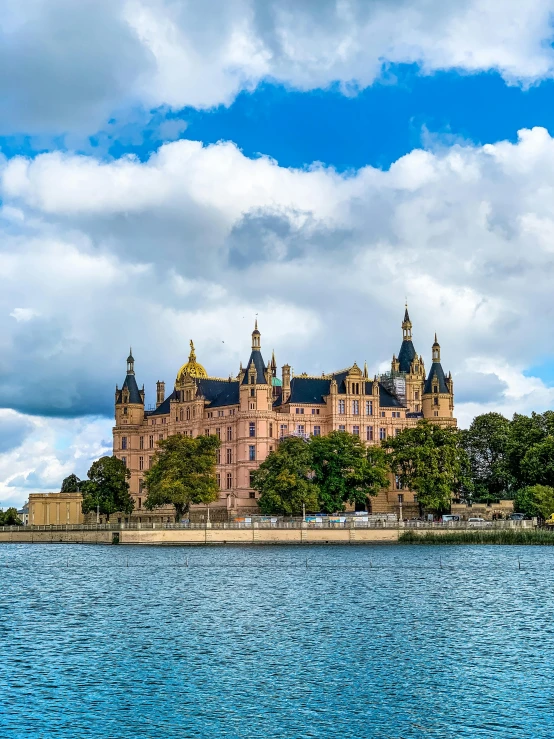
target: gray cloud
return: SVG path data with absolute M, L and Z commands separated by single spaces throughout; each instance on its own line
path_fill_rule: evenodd
M 20 416 L 15 415 L 11 416 L 2 415 L 0 418 L 0 455 L 5 453 L 20 446 L 28 435 L 32 430 L 32 424 L 26 419 Z
M 508 384 L 493 373 L 464 372 L 454 374 L 455 392 L 455 396 L 456 402 L 463 403 L 497 403 L 502 399 L 504 392 L 508 389 Z

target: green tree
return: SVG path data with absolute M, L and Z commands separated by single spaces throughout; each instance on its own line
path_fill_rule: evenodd
M 507 460 L 509 471 L 514 480 L 514 486 L 518 489 L 536 483 L 544 483 L 543 479 L 538 479 L 537 470 L 531 461 L 524 465 L 523 461 L 532 447 L 543 442 L 549 437 L 554 436 L 554 411 L 548 411 L 543 414 L 532 413 L 530 417 L 515 413 L 510 424 L 507 446 Z
M 554 488 L 550 486 L 538 485 L 523 488 L 517 491 L 514 500 L 514 510 L 530 517 L 539 517 L 545 519 L 549 517 L 554 511 Z
M 22 522 L 18 515 L 16 507 L 9 507 L 6 511 L 0 510 L 0 526 L 18 526 L 22 525 Z
M 449 510 L 452 496 L 459 494 L 463 487 L 470 488 L 469 461 L 466 452 L 462 445 L 461 433 L 457 429 L 450 427 L 443 427 L 422 419 L 416 426 L 403 429 L 398 436 L 390 437 L 383 442 L 383 447 L 389 451 L 388 459 L 391 471 L 398 477 L 402 487 L 413 490 L 417 495 L 420 508 L 440 513 Z
M 530 485 L 549 486 L 554 486 L 554 436 L 547 436 L 541 441 L 532 445 L 526 452 L 521 462 L 521 478 Z
M 63 480 L 61 487 L 61 493 L 72 492 L 79 492 L 81 480 L 74 474 L 71 474 Z
M 298 437 L 290 437 L 282 440 L 278 445 L 276 451 L 270 453 L 253 475 L 252 485 L 260 494 L 258 504 L 262 513 L 266 515 L 271 514 L 298 515 L 302 513 L 304 504 L 306 512 L 314 512 L 318 510 L 318 489 L 313 480 L 312 461 L 310 451 L 311 442 Z
M 129 485 L 127 481 L 130 477 L 131 473 L 123 462 L 114 456 L 105 456 L 93 463 L 87 474 L 88 480 L 81 482 L 80 486 L 83 494 L 82 511 L 86 513 L 97 510 L 99 505 L 99 512 L 105 515 L 108 522 L 111 514 L 118 512 L 129 514 L 133 511 L 134 502 L 129 492 Z
M 497 501 L 502 497 L 508 495 L 513 483 L 513 478 L 509 470 L 507 456 L 507 449 L 510 432 L 510 421 L 498 413 L 487 413 L 475 417 L 469 429 L 462 432 L 463 445 L 468 456 L 472 483 L 472 499 L 477 502 L 492 502 Z
M 388 486 L 388 471 L 386 456 L 380 447 L 366 447 L 358 436 L 342 431 L 334 431 L 326 436 L 311 437 L 310 450 L 314 473 L 314 481 L 319 491 L 319 507 L 323 512 L 332 513 L 344 511 L 347 503 L 354 504 L 357 509 L 366 509 L 369 497 L 377 495 L 382 489 Z
M 158 442 L 158 449 L 155 454 L 152 467 L 145 473 L 144 482 L 147 493 L 145 507 L 150 510 L 162 505 L 174 505 L 178 522 L 188 510 L 191 504 L 208 504 L 218 499 L 219 490 L 215 470 L 217 449 L 220 445 L 219 439 L 214 435 L 193 438 L 179 434 Z

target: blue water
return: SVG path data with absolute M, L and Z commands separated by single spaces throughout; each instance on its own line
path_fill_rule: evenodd
M 339 546 L 332 547 L 164 548 L 63 545 L 0 545 L 0 735 L 2 739 L 31 738 L 95 739 L 252 738 L 260 739 L 463 738 L 535 739 L 554 736 L 554 628 L 553 624 L 554 548 L 511 547 Z

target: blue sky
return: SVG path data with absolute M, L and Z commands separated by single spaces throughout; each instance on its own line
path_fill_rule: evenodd
M 229 376 L 247 358 L 254 315 L 258 315 L 265 355 L 275 349 L 278 363 L 316 374 L 366 360 L 371 372 L 384 371 L 400 345 L 404 298 L 409 300 L 416 349 L 428 363 L 434 332 L 438 332 L 445 370 L 454 373 L 457 418 L 464 427 L 476 413 L 494 410 L 504 413 L 543 411 L 554 403 L 554 342 L 551 288 L 554 271 L 554 105 L 553 0 L 505 1 L 374 0 L 209 0 L 201 5 L 169 0 L 37 0 L 31 4 L 6 0 L 0 31 L 0 261 L 4 281 L 0 299 L 0 505 L 21 502 L 30 489 L 55 489 L 70 471 L 83 475 L 93 459 L 109 450 L 114 387 L 122 382 L 129 343 L 133 345 L 139 383 L 145 382 L 147 404 L 154 402 L 155 380 L 164 379 L 170 388 L 194 338 L 199 358 L 212 375 Z

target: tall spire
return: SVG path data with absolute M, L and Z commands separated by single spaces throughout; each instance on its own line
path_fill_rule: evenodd
M 412 324 L 409 316 L 407 302 L 405 305 L 405 312 L 404 319 L 402 323 L 403 341 L 412 341 L 412 334 L 411 332 L 412 328 Z
M 432 361 L 435 363 L 440 363 L 440 346 L 437 339 L 437 335 L 435 331 L 435 333 L 434 342 L 432 346 Z
M 132 349 L 130 346 L 130 351 L 129 355 L 127 359 L 127 374 L 131 374 L 134 375 L 134 358 L 132 354 Z
M 261 349 L 260 338 L 261 340 L 261 335 L 258 329 L 257 319 L 256 317 L 254 330 L 252 333 L 252 350 L 255 351 L 255 350 L 259 351 Z

